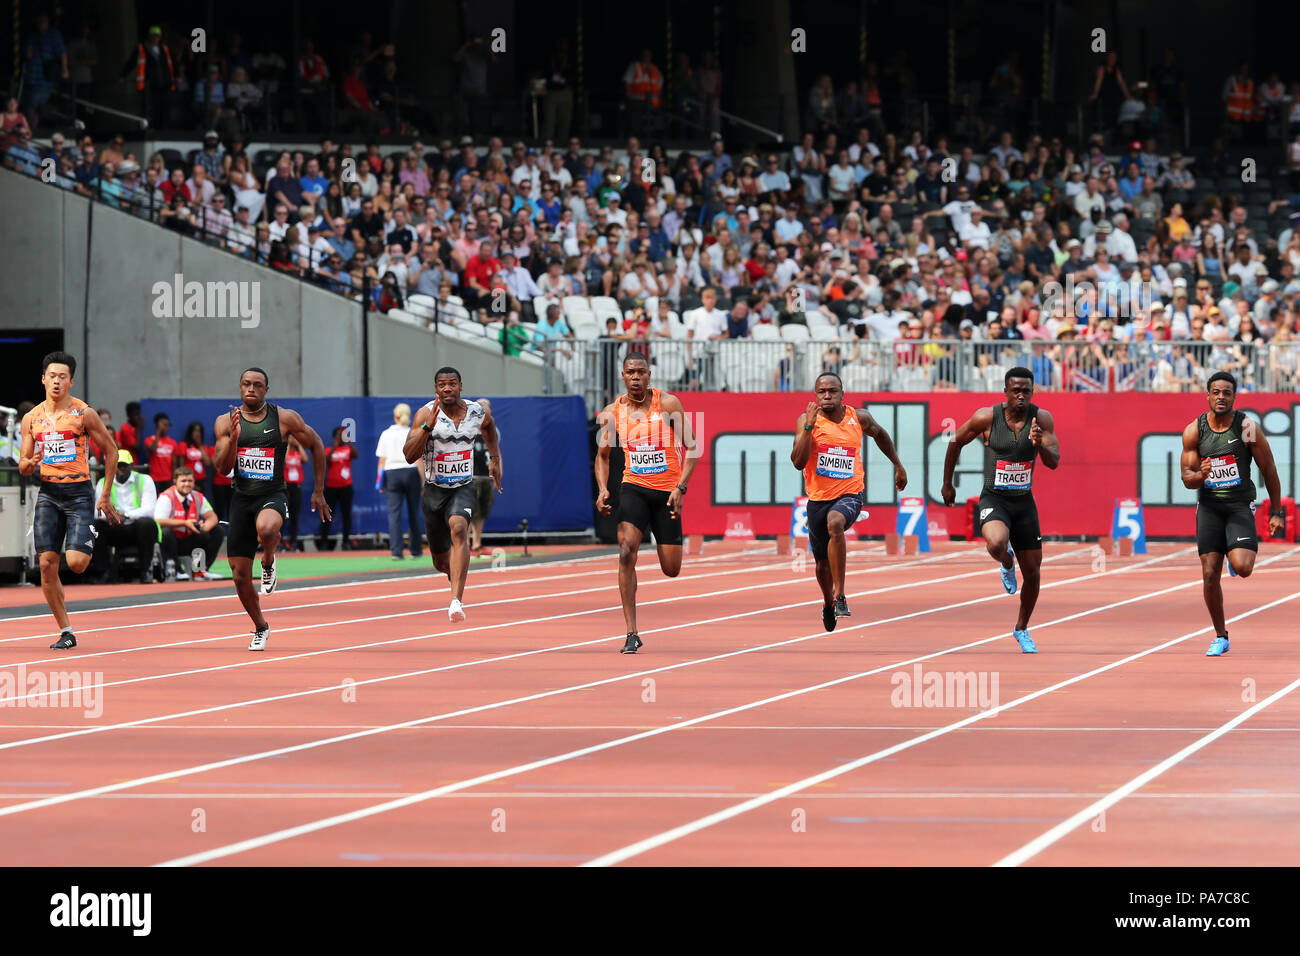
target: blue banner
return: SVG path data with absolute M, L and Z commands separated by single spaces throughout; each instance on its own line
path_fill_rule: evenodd
M 896 533 L 901 536 L 918 536 L 919 553 L 928 553 L 932 550 L 928 532 L 928 517 L 925 499 L 921 497 L 904 497 L 899 499 L 899 506 L 896 519 Z
M 1134 543 L 1133 550 L 1135 554 L 1147 554 L 1143 512 L 1141 500 L 1132 498 L 1116 498 L 1112 526 L 1112 537 L 1117 541 L 1123 538 L 1131 538 Z
M 504 469 L 502 494 L 497 495 L 484 529 L 489 532 L 514 531 L 525 517 L 530 532 L 589 530 L 593 525 L 592 467 L 585 402 L 579 395 L 558 396 L 488 397 L 500 432 Z M 328 449 L 334 428 L 349 421 L 354 424 L 358 456 L 353 467 L 353 534 L 388 533 L 387 506 L 383 492 L 375 489 L 378 461 L 375 451 L 380 432 L 393 424 L 392 408 L 403 401 L 412 407 L 412 414 L 431 397 L 386 397 L 296 398 L 270 395 L 269 400 L 298 412 L 317 432 Z M 170 436 L 182 441 L 189 422 L 202 422 L 207 444 L 214 445 L 214 420 L 240 402 L 234 393 L 230 398 L 141 398 L 146 434 L 152 434 L 153 415 L 164 411 L 172 421 Z M 304 462 L 302 535 L 315 534 L 320 523 L 306 509 L 315 479 L 308 461 Z M 336 517 L 333 528 L 336 534 L 342 529 Z

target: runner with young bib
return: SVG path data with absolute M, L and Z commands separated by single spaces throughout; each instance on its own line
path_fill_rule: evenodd
M 1031 403 L 1034 387 L 1033 373 L 1023 366 L 1010 369 L 1004 377 L 1005 401 L 979 410 L 956 432 L 945 457 L 942 492 L 945 505 L 953 506 L 956 494 L 952 479 L 961 448 L 978 436 L 984 436 L 985 450 L 984 482 L 976 517 L 990 555 L 999 563 L 1002 585 L 1008 594 L 1016 594 L 1015 562 L 1018 557 L 1023 578 L 1020 590 L 1020 610 L 1013 634 L 1024 654 L 1038 652 L 1027 628 L 1039 594 L 1042 553 L 1041 532 L 1032 489 L 1037 461 L 1052 470 L 1060 465 L 1060 451 L 1051 414 Z

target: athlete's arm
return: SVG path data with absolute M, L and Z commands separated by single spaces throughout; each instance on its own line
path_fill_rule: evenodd
M 1181 475 L 1183 483 L 1188 489 L 1198 489 L 1202 487 L 1210 471 L 1209 459 L 1202 460 L 1199 454 L 1199 431 L 1198 422 L 1194 421 L 1184 428 L 1183 437 L 1183 450 L 1181 458 Z
M 237 427 L 232 427 L 232 423 L 238 423 L 238 410 L 234 409 L 229 413 L 218 417 L 214 424 L 214 432 L 216 441 L 213 457 L 213 467 L 220 475 L 226 475 L 233 469 L 237 453 L 236 443 L 238 435 Z
M 897 490 L 901 491 L 905 489 L 907 482 L 907 473 L 897 456 L 896 448 L 889 433 L 864 410 L 858 410 L 858 414 L 862 424 L 864 434 L 869 436 L 873 439 L 880 450 L 895 467 L 895 482 Z
M 82 419 L 83 427 L 87 435 L 103 452 L 107 456 L 105 460 L 114 462 L 116 467 L 118 450 L 114 436 L 94 409 L 88 407 L 83 410 Z M 106 483 L 98 505 L 99 509 L 111 523 L 118 524 L 121 520 L 111 503 L 111 483 Z
M 661 398 L 661 407 L 667 420 L 686 450 L 686 460 L 682 467 L 678 486 L 670 492 L 668 503 L 669 512 L 674 518 L 679 514 L 681 500 L 684 494 L 682 487 L 688 486 L 691 477 L 698 461 L 697 444 L 689 419 L 681 402 L 674 394 L 664 394 Z
M 414 418 L 403 447 L 404 456 L 408 464 L 413 464 L 424 454 L 430 433 L 423 428 L 424 423 L 433 421 L 434 412 L 423 406 L 417 412 Z
M 30 428 L 30 422 L 33 412 L 29 411 L 23 418 L 21 425 L 21 445 L 19 463 L 19 473 L 25 477 L 33 474 L 38 470 L 40 459 L 34 454 L 35 448 L 35 440 Z
M 600 427 L 597 440 L 598 444 L 593 467 L 599 491 L 596 503 L 597 510 L 602 514 L 610 514 L 613 508 L 609 503 L 609 494 L 608 483 L 610 471 L 610 452 L 617 439 L 614 413 L 611 406 L 607 406 L 596 419 Z
M 1257 428 L 1243 429 L 1243 440 L 1251 444 L 1252 456 L 1258 466 L 1270 499 L 1270 517 L 1269 522 L 1270 534 L 1275 537 L 1283 533 L 1285 526 L 1285 514 L 1282 510 L 1282 500 L 1280 482 L 1271 448 L 1261 430 Z
M 808 403 L 805 413 L 800 415 L 796 423 L 796 434 L 791 456 L 792 463 L 796 469 L 803 470 L 807 463 L 811 453 L 812 441 L 812 430 L 809 426 L 814 425 L 820 410 L 818 404 L 814 401 Z
M 1054 432 L 1054 420 L 1048 412 L 1040 408 L 1031 426 L 1030 438 L 1037 447 L 1040 458 L 1045 466 L 1054 470 L 1060 465 L 1060 455 L 1059 442 Z
M 480 431 L 488 450 L 489 459 L 488 466 L 489 476 L 493 479 L 496 491 L 501 494 L 502 490 L 503 463 L 499 443 L 499 436 L 491 410 L 490 402 L 486 399 L 478 399 L 479 404 L 484 410 L 484 420 L 481 426 Z
M 327 522 L 332 520 L 331 510 L 327 504 L 324 495 L 327 461 L 325 448 L 319 435 L 294 411 L 281 407 L 279 413 L 282 431 L 286 439 L 293 437 L 311 453 L 314 475 L 314 483 L 311 499 L 311 510 L 319 512 L 323 520 Z
M 993 406 L 988 406 L 980 409 L 958 429 L 949 443 L 945 457 L 942 488 L 941 492 L 945 505 L 954 505 L 956 492 L 952 482 L 954 470 L 962 448 L 977 436 L 991 429 L 993 420 Z

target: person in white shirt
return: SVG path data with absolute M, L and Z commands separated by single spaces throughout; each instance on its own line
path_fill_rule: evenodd
M 779 241 L 786 243 L 795 242 L 800 234 L 804 231 L 804 227 L 797 217 L 797 207 L 792 204 L 786 208 L 785 217 L 774 225 L 774 231 Z
M 849 161 L 849 155 L 847 150 L 840 150 L 837 157 L 837 162 L 828 169 L 829 198 L 834 201 L 844 201 L 851 198 L 856 179 L 853 166 Z
M 628 215 L 626 210 L 621 208 L 621 195 L 614 193 L 608 197 L 607 218 L 608 223 L 614 223 L 626 228 Z
M 403 551 L 402 508 L 404 503 L 408 511 L 409 543 L 410 557 L 417 559 L 421 557 L 423 536 L 421 506 L 423 484 L 418 465 L 407 463 L 403 447 L 410 433 L 411 410 L 408 404 L 400 403 L 393 407 L 394 424 L 381 433 L 376 448 L 380 481 L 387 501 L 390 551 L 393 560 L 401 560 Z
M 157 538 L 157 527 L 153 518 L 157 498 L 156 487 L 149 475 L 132 471 L 134 460 L 131 451 L 120 449 L 111 494 L 113 507 L 121 518 L 121 524 L 110 524 L 99 511 L 92 525 L 97 531 L 91 570 L 100 574 L 107 570 L 110 580 L 115 580 L 120 555 L 117 549 L 123 545 L 134 546 L 139 557 L 139 582 L 153 584 L 153 551 Z M 98 481 L 95 492 L 97 502 L 103 492 L 106 476 Z
M 196 490 L 193 469 L 181 464 L 173 473 L 174 484 L 157 498 L 153 514 L 154 520 L 161 532 L 160 548 L 164 563 L 164 577 L 166 581 L 191 579 L 191 575 L 177 568 L 178 555 L 182 548 L 192 557 L 193 580 L 200 581 L 222 580 L 221 576 L 207 570 L 219 551 L 225 535 L 218 518 L 207 498 Z M 200 551 L 202 555 L 202 565 L 198 564 Z
M 948 203 L 939 210 L 924 214 L 933 215 L 940 212 L 948 216 L 954 232 L 960 236 L 961 232 L 970 222 L 972 210 L 979 207 L 970 199 L 969 187 L 964 183 L 958 185 L 957 198 Z
M 976 206 L 970 210 L 970 219 L 967 225 L 958 232 L 959 238 L 963 246 L 988 250 L 992 240 L 992 234 L 987 223 L 983 222 L 983 211 L 980 207 Z
M 716 308 L 717 292 L 711 286 L 701 292 L 702 306 L 690 313 L 687 323 L 687 339 L 693 342 L 708 342 L 728 338 L 728 327 L 727 314 Z M 715 382 L 715 363 L 712 346 L 706 344 L 698 346 L 687 345 L 692 387 L 707 390 L 715 390 L 719 384 Z
M 508 291 L 516 299 L 527 309 L 531 309 L 531 304 L 534 298 L 543 294 L 528 270 L 519 265 L 515 253 L 511 251 L 502 253 L 502 272 Z
M 1077 214 L 1084 220 L 1089 219 L 1094 208 L 1100 210 L 1104 216 L 1106 208 L 1105 198 L 1100 191 L 1099 181 L 1094 177 L 1087 180 L 1086 189 L 1074 197 L 1073 204 Z

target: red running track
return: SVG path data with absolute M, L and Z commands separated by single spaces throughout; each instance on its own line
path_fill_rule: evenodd
M 1010 635 L 1018 601 L 1001 593 L 995 568 L 977 545 L 940 545 L 932 556 L 888 557 L 868 543 L 850 553 L 850 618 L 825 634 L 810 565 L 800 568 L 763 546 L 712 545 L 669 581 L 648 551 L 641 556 L 641 654 L 618 655 L 623 637 L 613 556 L 470 573 L 467 622 L 447 623 L 445 580 L 428 576 L 277 594 L 263 600 L 273 631 L 266 655 L 246 652 L 248 624 L 234 597 L 77 614 L 80 647 L 70 656 L 47 651 L 49 619 L 6 621 L 0 652 L 0 802 L 0 844 L 6 865 L 675 864 L 810 865 L 1283 865 L 1300 852 L 1300 767 L 1291 759 L 1300 733 L 1300 653 L 1291 637 L 1300 549 L 1266 543 L 1255 577 L 1224 581 L 1233 650 L 1212 660 L 1194 548 L 1153 544 L 1151 554 L 1095 563 L 1090 545 L 1049 544 L 1033 632 L 1041 653 L 1022 656 Z M 82 698 L 52 698 L 42 690 L 55 672 L 81 675 Z M 908 682 L 952 675 L 942 694 L 906 693 Z M 985 699 L 966 699 L 964 674 Z

